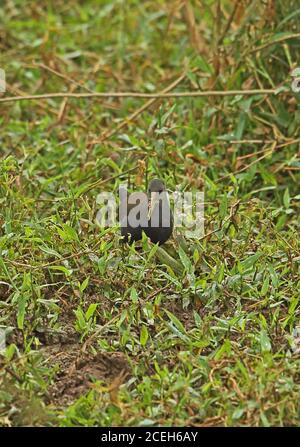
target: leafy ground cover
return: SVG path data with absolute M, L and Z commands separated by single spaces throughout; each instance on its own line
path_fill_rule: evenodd
M 297 1 L 142 1 L 129 0 L 13 2 L 6 0 L 0 8 L 0 67 L 6 70 L 7 96 L 60 92 L 132 91 L 136 92 L 274 89 L 282 90 L 278 95 L 265 94 L 147 100 L 139 98 L 55 99 L 1 103 L 0 166 L 0 324 L 6 340 L 0 363 L 0 425 L 101 425 L 249 425 L 254 426 L 299 425 L 300 398 L 299 349 L 300 247 L 299 240 L 300 174 L 299 93 L 291 94 L 291 72 L 299 63 L 299 6 Z M 129 181 L 133 188 L 144 190 L 149 179 L 160 176 L 171 190 L 205 191 L 205 236 L 197 240 L 176 236 L 159 250 L 145 239 L 134 246 L 121 246 L 118 228 L 99 229 L 96 222 L 97 196 L 102 190 L 117 193 L 120 182 Z

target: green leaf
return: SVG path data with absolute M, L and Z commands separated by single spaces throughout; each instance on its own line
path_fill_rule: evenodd
M 17 320 L 17 324 L 19 329 L 23 329 L 24 327 L 24 321 L 26 306 L 28 300 L 28 296 L 27 296 L 24 294 L 23 294 L 18 297 L 18 303 Z
M 193 253 L 193 260 L 194 264 L 197 264 L 200 258 L 200 255 L 198 249 L 196 248 Z
M 6 359 L 6 360 L 11 361 L 14 355 L 14 354 L 18 352 L 18 349 L 16 345 L 14 344 L 10 344 L 6 349 L 4 354 Z
M 183 247 L 179 247 L 179 255 L 181 262 L 184 267 L 186 271 L 190 271 L 192 266 L 191 262 L 189 258 L 185 252 L 182 248 Z
M 273 266 L 273 265 L 270 264 L 268 268 L 270 274 L 272 285 L 277 288 L 279 284 L 278 276 Z
M 193 65 L 196 67 L 200 68 L 203 72 L 207 72 L 208 73 L 213 74 L 213 70 L 214 71 L 211 65 L 200 55 L 198 55 L 193 62 Z
M 70 226 L 66 224 L 62 224 L 62 229 L 58 227 L 57 226 L 57 231 L 61 238 L 65 241 L 78 241 L 78 236 L 75 230 Z
M 183 325 L 180 321 L 174 314 L 167 310 L 165 310 L 166 313 L 171 321 L 179 331 L 183 334 L 187 333 L 186 332 L 185 329 Z
M 77 323 L 80 330 L 84 330 L 86 327 L 86 323 L 82 309 L 79 308 L 74 311 L 77 319 Z
M 244 409 L 242 408 L 237 408 L 232 414 L 232 418 L 236 420 L 241 418 L 244 413 Z
M 294 18 L 298 15 L 300 15 L 300 9 L 298 9 L 296 10 L 284 17 L 284 19 L 277 25 L 277 29 L 281 28 L 282 26 L 290 20 Z
M 224 219 L 225 215 L 226 217 L 228 207 L 228 203 L 227 194 L 224 194 L 220 203 L 219 210 L 219 214 L 221 219 Z
M 199 314 L 200 313 L 198 313 L 195 311 L 193 311 L 194 318 L 196 326 L 199 328 L 202 326 L 202 320 Z
M 231 351 L 231 345 L 230 340 L 226 339 L 219 349 L 216 352 L 214 356 L 215 361 L 216 360 L 220 360 L 225 354 L 229 354 Z
M 46 246 L 40 246 L 40 250 L 52 256 L 54 256 L 58 258 L 62 258 L 62 256 L 56 251 Z
M 66 276 L 67 277 L 71 275 L 72 274 L 72 270 L 66 268 L 66 267 L 59 265 L 52 265 L 48 267 L 50 271 L 51 270 L 55 270 L 63 272 Z
M 97 264 L 100 275 L 104 275 L 105 271 L 106 273 L 107 264 L 107 260 L 106 256 L 101 257 L 98 261 L 98 264 Z
M 156 252 L 156 256 L 159 260 L 161 262 L 169 267 L 177 274 L 182 274 L 183 268 L 182 270 L 182 265 L 165 251 L 163 248 L 159 247 L 158 247 Z
M 270 352 L 272 348 L 270 340 L 268 335 L 266 331 L 267 330 L 261 330 L 260 335 L 260 340 L 261 348 L 262 352 Z
M 290 189 L 286 188 L 283 196 L 283 203 L 286 209 L 288 209 L 290 205 L 290 197 L 289 190 Z
M 263 414 L 262 410 L 260 416 L 263 426 L 266 427 L 270 427 L 270 424 L 265 414 L 264 412 Z
M 263 254 L 259 252 L 255 254 L 250 256 L 244 260 L 240 263 L 241 269 L 241 273 L 242 273 L 248 270 L 256 264 L 256 263 L 262 255 Z
M 241 112 L 239 118 L 238 123 L 235 132 L 235 138 L 238 140 L 242 139 L 242 135 L 243 136 L 247 121 L 247 115 L 245 112 Z
M 156 253 L 159 247 L 156 243 L 151 249 L 148 256 L 148 261 L 152 260 L 151 259 Z
M 286 223 L 288 218 L 286 214 L 282 214 L 278 219 L 276 223 L 276 226 L 275 227 L 277 231 L 279 231 L 284 228 L 284 227 Z
M 122 312 L 122 313 L 119 319 L 116 324 L 119 327 L 121 327 L 122 323 L 124 322 L 128 315 L 128 313 L 127 309 L 124 309 Z
M 147 342 L 149 335 L 148 330 L 146 326 L 147 325 L 142 325 L 141 331 L 140 334 L 140 342 L 142 346 L 145 346 Z
M 291 301 L 289 306 L 288 313 L 289 315 L 294 316 L 296 308 L 297 308 L 299 301 L 300 298 L 296 297 L 293 297 Z
M 218 283 L 222 283 L 222 282 L 224 278 L 225 266 L 226 265 L 222 264 L 221 265 L 218 272 L 217 277 L 217 279 Z
M 133 303 L 137 303 L 138 301 L 138 294 L 135 288 L 133 287 L 132 286 L 130 293 L 130 298 Z
M 99 303 L 94 303 L 90 304 L 88 309 L 85 315 L 86 320 L 88 321 L 94 314 L 97 308 L 98 304 Z
M 89 277 L 87 277 L 82 283 L 79 288 L 81 293 L 85 292 L 84 291 L 87 287 L 89 283 Z

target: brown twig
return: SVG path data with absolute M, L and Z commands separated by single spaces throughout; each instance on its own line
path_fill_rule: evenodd
M 114 92 L 92 93 L 73 93 L 67 92 L 63 93 L 51 93 L 34 95 L 7 97 L 0 98 L 0 103 L 21 101 L 28 100 L 40 100 L 60 98 L 91 99 L 92 98 L 149 98 L 153 99 L 176 98 L 203 97 L 220 97 L 241 95 L 242 96 L 249 96 L 261 94 L 265 94 L 274 95 L 282 93 L 288 93 L 292 94 L 292 92 L 286 91 L 282 92 L 278 92 L 277 89 L 256 89 L 248 90 L 229 90 L 221 91 L 217 90 L 203 91 L 194 91 L 182 92 L 152 93 L 130 92 Z
M 68 76 L 44 64 L 40 63 L 36 64 L 31 65 L 35 67 L 48 71 L 56 76 L 61 78 L 65 80 L 73 85 L 86 91 L 90 93 L 95 93 L 91 89 L 87 87 L 83 84 Z M 110 108 L 116 110 L 118 109 L 118 107 L 108 103 L 105 103 L 101 105 L 103 105 L 107 108 Z

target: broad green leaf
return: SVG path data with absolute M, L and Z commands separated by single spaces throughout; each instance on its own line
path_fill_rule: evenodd
M 50 271 L 51 270 L 55 270 L 63 272 L 66 276 L 67 277 L 71 275 L 72 274 L 72 270 L 66 268 L 66 267 L 59 265 L 52 265 L 48 267 Z
M 190 259 L 182 248 L 183 247 L 179 247 L 179 255 L 181 262 L 183 265 L 186 271 L 190 271 L 192 266 Z
M 74 311 L 75 314 L 77 319 L 77 323 L 79 327 L 79 329 L 84 330 L 86 327 L 86 321 L 84 317 L 84 315 L 82 309 L 79 308 Z
M 55 250 L 43 245 L 39 247 L 41 251 L 42 251 L 52 256 L 54 256 L 58 258 L 62 258 L 62 256 L 56 251 Z
M 230 340 L 226 339 L 219 349 L 217 351 L 214 356 L 215 361 L 216 360 L 220 360 L 225 354 L 229 354 L 231 351 L 231 345 Z
M 98 304 L 99 303 L 94 303 L 90 304 L 88 309 L 85 315 L 86 320 L 88 321 L 94 314 L 97 308 Z
M 263 254 L 259 252 L 252 255 L 240 262 L 241 270 L 242 273 L 248 270 L 255 265 L 262 255 Z
M 133 287 L 132 287 L 130 292 L 130 296 L 131 300 L 133 303 L 137 303 L 138 301 L 138 294 L 135 288 Z
M 62 226 L 64 231 L 67 236 L 68 240 L 73 241 L 78 241 L 78 236 L 76 230 L 70 226 L 66 224 L 63 224 Z
M 147 326 L 143 324 L 141 329 L 140 336 L 140 342 L 142 346 L 145 346 L 147 342 L 149 336 Z
M 80 286 L 80 291 L 82 294 L 87 287 L 89 283 L 89 277 L 87 277 L 82 283 Z

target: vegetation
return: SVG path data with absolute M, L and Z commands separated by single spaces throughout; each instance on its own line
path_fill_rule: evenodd
M 278 94 L 266 94 L 153 99 L 133 98 L 80 99 L 66 98 L 1 103 L 0 168 L 0 325 L 7 344 L 0 358 L 0 425 L 29 425 L 74 426 L 147 425 L 242 426 L 299 425 L 300 399 L 299 350 L 300 246 L 299 239 L 300 125 L 299 94 L 291 92 L 291 71 L 300 64 L 299 3 L 295 0 L 183 1 L 149 0 L 111 0 L 15 2 L 7 0 L 0 4 L 0 67 L 6 70 L 7 90 L 1 97 L 60 92 L 137 92 L 277 89 Z M 97 196 L 102 190 L 117 193 L 119 184 L 128 180 L 135 190 L 145 190 L 149 178 L 162 177 L 169 190 L 205 191 L 205 236 L 197 240 L 178 235 L 159 249 L 145 238 L 131 246 L 120 244 L 118 227 L 102 229 L 96 224 Z

